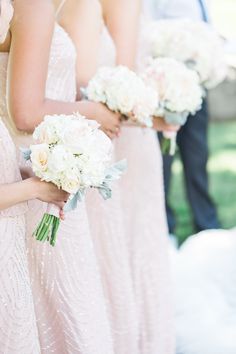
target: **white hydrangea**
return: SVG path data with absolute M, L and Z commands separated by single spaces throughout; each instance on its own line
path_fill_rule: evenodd
M 30 146 L 31 153 L 30 157 L 34 173 L 43 180 L 53 183 L 69 193 L 75 193 L 80 189 L 85 189 L 91 187 L 99 187 L 103 182 L 106 176 L 106 171 L 111 160 L 112 146 L 110 139 L 99 129 L 99 125 L 95 121 L 89 120 L 78 114 L 72 115 L 62 115 L 46 116 L 44 120 L 35 130 L 33 136 L 37 144 Z
M 172 20 L 162 20 L 149 23 L 143 30 L 142 42 L 145 42 L 146 51 L 143 56 L 145 56 L 148 52 L 153 58 L 162 57 L 171 57 L 184 63 L 199 74 L 201 83 L 207 89 L 214 87 L 225 79 L 227 72 L 227 67 L 224 52 L 224 44 L 222 39 L 210 25 L 203 22 L 180 19 Z
M 203 92 L 199 83 L 199 78 L 196 72 L 189 69 L 182 63 L 170 58 L 158 58 L 156 59 L 150 59 L 149 64 L 142 75 L 145 82 L 158 92 L 159 96 L 159 105 L 156 111 L 157 115 L 165 115 L 165 111 L 177 113 L 190 113 L 194 114 L 201 106 Z
M 89 100 L 106 104 L 112 111 L 118 112 L 130 119 L 143 125 L 152 126 L 152 116 L 158 101 L 158 96 L 156 92 L 150 88 L 146 86 L 142 79 L 135 74 L 135 73 L 124 66 L 118 66 L 114 68 L 108 67 L 100 68 L 97 73 L 89 83 L 86 89 L 86 95 Z

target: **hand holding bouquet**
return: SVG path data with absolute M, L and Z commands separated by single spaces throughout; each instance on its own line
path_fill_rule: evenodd
M 159 101 L 155 111 L 155 116 L 162 116 L 168 124 L 181 125 L 185 124 L 189 114 L 193 114 L 201 108 L 203 92 L 199 84 L 199 79 L 197 74 L 193 71 L 189 69 L 183 64 L 171 58 L 161 58 L 157 59 L 150 59 L 149 63 L 142 74 L 142 76 L 145 82 L 158 92 L 159 97 Z M 173 155 L 175 151 L 176 139 L 176 133 L 164 133 L 165 138 L 163 139 L 162 148 L 163 153 L 167 153 Z
M 88 99 L 95 102 L 99 102 L 105 104 L 111 111 L 118 112 L 128 119 L 134 122 L 148 127 L 152 127 L 152 117 L 158 101 L 158 95 L 154 90 L 146 85 L 140 77 L 138 77 L 135 73 L 124 66 L 119 66 L 115 67 L 106 67 L 100 68 L 95 76 L 90 81 L 87 87 L 83 92 Z
M 59 188 L 72 195 L 65 207 L 66 212 L 76 207 L 78 200 L 82 200 L 88 188 L 97 188 L 101 195 L 106 199 L 111 197 L 111 189 L 110 185 L 112 181 L 119 178 L 125 168 L 125 162 L 123 161 L 112 166 L 110 165 L 112 149 L 112 145 L 110 140 L 103 132 L 99 130 L 99 126 L 95 121 L 89 120 L 78 114 L 68 116 L 62 115 L 46 116 L 43 122 L 34 131 L 33 137 L 36 142 L 36 145 L 31 145 L 29 150 L 24 152 L 25 158 L 32 162 L 32 168 L 36 176 L 42 180 L 47 182 L 51 182 Z M 56 236 L 60 221 L 58 211 L 54 212 L 52 207 L 50 207 L 40 223 L 34 234 L 37 240 L 44 241 L 48 240 L 51 245 L 55 246 Z

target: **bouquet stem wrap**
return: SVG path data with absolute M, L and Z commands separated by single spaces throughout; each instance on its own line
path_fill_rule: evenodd
M 56 206 L 52 204 L 48 204 L 46 213 L 44 215 L 33 235 L 34 237 L 35 235 L 36 240 L 43 242 L 47 241 L 49 242 L 51 246 L 55 246 L 57 232 L 60 224 L 59 212 L 59 208 Z
M 164 155 L 167 155 L 174 156 L 176 149 L 176 143 L 177 133 L 175 132 L 163 132 L 163 137 L 161 143 L 161 150 Z

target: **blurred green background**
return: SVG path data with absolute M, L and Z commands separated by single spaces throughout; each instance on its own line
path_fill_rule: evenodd
M 210 157 L 208 166 L 210 190 L 212 196 L 216 204 L 221 224 L 223 228 L 230 228 L 236 225 L 236 122 L 211 122 L 209 128 L 209 139 Z M 177 224 L 176 234 L 178 237 L 180 245 L 189 235 L 194 234 L 195 230 L 193 229 L 192 218 L 185 195 L 182 165 L 181 165 L 178 154 L 173 166 L 173 175 L 170 196 L 170 202 L 176 214 Z
M 235 113 L 235 120 L 231 121 L 227 121 L 223 115 L 219 122 L 214 121 L 214 117 L 211 117 L 212 120 L 209 126 L 209 143 L 210 157 L 208 166 L 210 190 L 212 197 L 217 207 L 219 218 L 223 228 L 230 228 L 236 225 L 236 111 Z M 192 216 L 186 199 L 184 185 L 182 165 L 177 154 L 173 167 L 173 176 L 170 194 L 170 202 L 176 214 L 177 224 L 176 234 L 180 244 L 190 235 L 194 234 L 195 230 L 193 229 Z M 236 40 L 236 0 L 210 0 L 211 8 L 212 21 L 215 26 L 222 35 L 231 40 Z M 236 85 L 236 81 L 234 81 L 233 85 Z

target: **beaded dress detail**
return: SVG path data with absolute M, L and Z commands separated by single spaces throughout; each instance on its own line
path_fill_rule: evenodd
M 0 352 L 6 354 L 17 354 L 21 353 L 28 354 L 40 354 L 37 330 L 28 270 L 25 239 L 25 214 L 28 208 L 26 203 L 21 203 L 17 205 L 0 212 Z M 17 163 L 15 147 L 6 128 L 0 119 L 0 184 L 4 184 L 17 182 L 21 180 L 19 168 Z M 1 95 L 0 100 L 1 107 L 4 99 Z M 2 54 L 0 54 L 0 68 L 1 66 Z
M 27 235 L 28 257 L 32 288 L 41 348 L 41 354 L 48 354 L 52 353 L 61 354 L 113 354 L 112 343 L 101 282 L 95 256 L 88 223 L 87 214 L 84 203 L 79 203 L 78 208 L 71 212 L 67 213 L 65 221 L 61 223 L 56 246 L 52 248 L 49 244 L 43 244 L 33 239 L 32 234 L 46 209 L 47 204 L 37 201 L 31 201 L 29 205 L 29 211 L 27 217 Z M 72 41 L 63 28 L 56 24 L 52 41 L 46 89 L 46 98 L 70 102 L 75 101 L 76 93 L 76 84 L 75 71 L 76 53 Z M 17 144 L 28 145 L 32 137 L 19 133 L 11 122 L 10 127 Z M 5 114 L 8 125 L 10 118 Z M 8 66 L 6 61 L 5 71 Z M 21 350 L 22 354 L 28 353 Z

